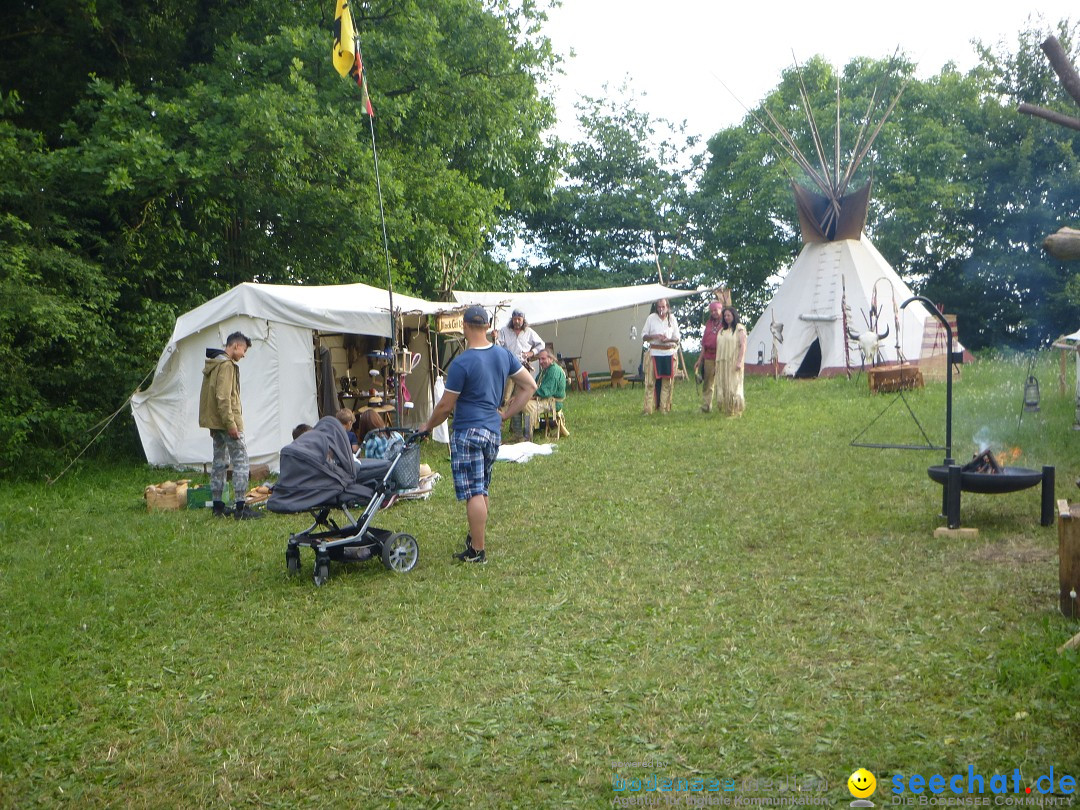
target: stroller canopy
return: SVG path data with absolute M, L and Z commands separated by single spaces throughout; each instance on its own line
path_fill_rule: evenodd
M 280 477 L 267 504 L 269 511 L 284 513 L 301 512 L 318 506 L 370 501 L 374 490 L 356 483 L 354 459 L 345 429 L 335 417 L 327 416 L 319 420 L 315 427 L 300 436 L 280 451 Z

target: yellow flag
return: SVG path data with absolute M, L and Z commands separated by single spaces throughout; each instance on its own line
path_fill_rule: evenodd
M 355 31 L 349 7 L 349 0 L 337 0 L 336 12 L 333 31 L 334 35 L 332 54 L 335 68 L 342 77 L 348 76 L 355 66 Z

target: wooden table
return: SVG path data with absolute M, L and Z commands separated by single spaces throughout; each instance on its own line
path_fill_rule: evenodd
M 581 374 L 579 366 L 580 356 L 572 357 L 563 356 L 561 359 L 571 385 L 571 390 L 582 391 L 582 383 Z

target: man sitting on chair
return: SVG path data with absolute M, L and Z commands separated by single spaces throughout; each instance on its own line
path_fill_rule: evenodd
M 537 358 L 541 369 L 537 378 L 538 388 L 526 406 L 526 418 L 525 423 L 526 439 L 531 441 L 533 432 L 538 427 L 541 414 L 548 414 L 559 425 L 558 436 L 570 436 L 561 416 L 566 390 L 566 374 L 559 364 L 555 362 L 551 352 L 546 348 L 539 351 Z

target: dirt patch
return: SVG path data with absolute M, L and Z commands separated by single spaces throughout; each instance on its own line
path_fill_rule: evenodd
M 1056 549 L 1032 546 L 1018 546 L 999 543 L 984 546 L 971 550 L 970 558 L 979 562 L 985 562 L 1016 566 L 1039 563 L 1054 559 L 1057 555 Z

